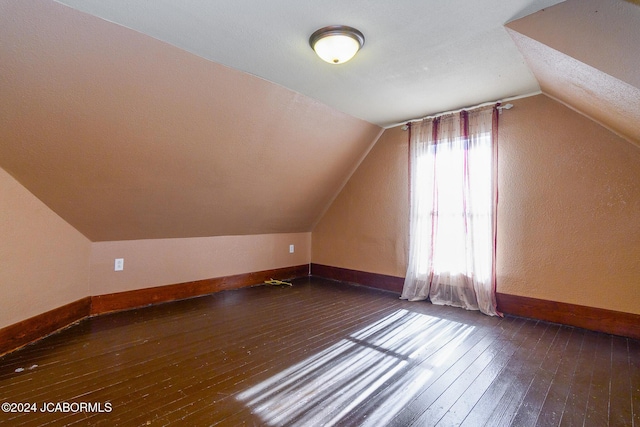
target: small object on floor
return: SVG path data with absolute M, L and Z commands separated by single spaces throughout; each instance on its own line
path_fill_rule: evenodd
M 281 285 L 292 286 L 291 282 L 278 280 L 272 279 L 271 279 L 266 281 L 263 283 L 270 285 Z

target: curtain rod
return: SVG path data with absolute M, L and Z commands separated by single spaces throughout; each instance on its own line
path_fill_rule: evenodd
M 541 93 L 539 90 L 538 92 L 525 95 L 510 97 L 495 101 L 487 102 L 473 106 L 460 108 L 459 109 L 447 111 L 432 115 L 430 115 L 419 118 L 412 119 L 397 123 L 388 127 L 389 128 L 404 125 L 403 130 L 405 130 L 407 124 L 422 121 L 426 119 L 434 118 L 450 114 L 458 113 L 465 110 L 472 110 L 497 104 L 501 104 L 510 101 L 537 95 Z M 504 109 L 509 110 L 514 106 L 508 103 L 498 107 L 500 114 Z

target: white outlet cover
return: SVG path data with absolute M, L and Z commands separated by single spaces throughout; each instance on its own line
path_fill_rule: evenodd
M 123 271 L 124 267 L 124 259 L 122 258 L 116 258 L 114 264 L 114 271 Z
M 294 253 L 295 249 L 295 247 L 292 243 L 289 247 L 289 253 Z

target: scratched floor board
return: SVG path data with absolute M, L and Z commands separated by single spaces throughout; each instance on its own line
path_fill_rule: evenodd
M 498 346 L 500 337 L 512 329 L 513 318 L 504 323 L 501 330 L 495 328 L 491 318 L 479 316 L 474 326 L 474 332 L 462 337 L 458 337 L 449 341 L 434 352 L 426 355 L 413 366 L 409 366 L 405 373 L 407 380 L 403 382 L 391 380 L 377 391 L 371 398 L 364 401 L 341 421 L 342 424 L 356 426 L 367 425 L 370 420 L 376 420 L 375 414 L 385 410 L 385 403 L 394 398 L 405 408 L 401 413 L 406 417 L 400 418 L 392 413 L 384 420 L 384 424 L 406 426 L 416 415 L 412 408 L 418 408 L 418 413 L 424 407 L 424 399 L 428 392 L 436 389 L 438 384 L 449 384 L 452 378 L 458 377 L 478 355 L 490 347 Z M 429 373 L 428 378 L 423 378 L 424 371 Z M 448 356 L 454 353 L 460 356 L 454 358 Z M 441 375 L 436 376 L 435 366 Z M 420 396 L 423 400 L 419 400 L 416 396 Z
M 555 337 L 558 327 L 554 325 L 539 323 L 523 330 L 524 338 L 516 348 L 508 348 L 507 354 L 500 354 L 483 370 L 475 381 L 456 399 L 447 412 L 435 425 L 462 424 L 472 426 L 486 424 L 494 409 L 509 402 L 514 396 L 508 391 L 515 385 L 516 390 L 527 386 L 528 378 L 544 356 Z
M 304 317 L 281 311 L 273 314 L 276 324 L 271 328 L 265 328 L 263 323 L 259 325 L 261 330 L 271 331 L 274 336 L 260 336 L 256 330 L 251 340 L 231 346 L 231 352 L 227 353 L 228 359 L 227 364 L 218 364 L 215 370 L 204 371 L 196 367 L 195 372 L 185 368 L 186 375 L 172 375 L 171 379 L 156 387 L 164 391 L 161 398 L 145 404 L 146 408 L 150 405 L 166 414 L 163 418 L 178 416 L 181 409 L 186 407 L 190 412 L 194 412 L 210 403 L 206 393 L 197 393 L 200 389 L 218 390 L 224 395 L 228 394 L 227 387 L 232 386 L 237 382 L 249 378 L 256 373 L 261 373 L 276 368 L 279 360 L 286 364 L 295 360 L 296 354 L 292 346 L 301 341 L 300 349 L 305 352 L 309 346 L 303 342 L 321 333 L 317 329 L 310 335 L 308 322 L 310 318 L 316 323 L 322 319 L 322 329 L 334 328 L 337 333 L 344 333 L 344 329 L 348 327 L 348 319 L 342 319 L 332 306 L 346 303 L 343 295 L 331 304 L 324 303 L 316 311 L 311 311 L 312 307 L 308 304 L 304 305 Z M 134 399 L 127 403 L 124 412 L 118 414 L 117 422 L 125 420 L 133 425 L 138 421 L 145 422 L 145 411 L 135 411 L 142 405 Z M 273 357 L 272 352 L 276 352 L 286 350 L 286 358 Z M 210 410 L 214 413 L 225 405 L 218 399 L 218 405 Z M 371 302 L 365 301 L 361 306 L 363 316 L 367 307 Z M 260 359 L 256 360 L 255 355 L 258 350 L 262 353 Z M 382 306 L 378 304 L 371 308 L 379 311 Z M 229 345 L 223 342 L 213 347 Z M 350 302 L 357 305 L 357 298 Z M 199 403 L 198 398 L 205 401 Z
M 596 344 L 600 334 L 588 331 L 585 331 L 584 336 L 579 353 L 577 357 L 577 364 L 567 397 L 566 405 L 564 411 L 561 415 L 560 426 L 583 426 L 585 422 L 585 418 L 591 381 L 596 355 Z
M 280 319 L 273 329 L 275 336 L 265 337 L 253 346 L 247 345 L 235 346 L 243 350 L 237 354 L 229 354 L 228 363 L 215 369 L 196 374 L 197 378 L 190 379 L 187 377 L 177 378 L 170 384 L 173 391 L 167 390 L 163 398 L 153 403 L 157 408 L 161 408 L 164 413 L 163 419 L 171 419 L 202 411 L 210 402 L 205 392 L 193 397 L 194 389 L 202 388 L 219 390 L 224 399 L 216 399 L 217 404 L 206 411 L 213 416 L 219 411 L 229 407 L 230 396 L 237 383 L 261 376 L 269 377 L 273 369 L 285 368 L 299 358 L 304 357 L 309 348 L 309 339 L 318 348 L 339 338 L 353 321 L 337 312 L 325 303 L 325 309 L 311 312 L 305 307 L 304 318 L 294 317 L 287 323 Z M 321 327 L 310 330 L 307 319 L 323 320 Z M 370 303 L 364 303 L 360 312 L 363 317 L 368 317 L 367 307 Z M 380 311 L 380 305 L 370 307 L 376 312 Z M 140 414 L 138 418 L 145 418 L 144 414 Z M 138 419 L 131 419 L 133 425 Z M 261 356 L 256 359 L 258 352 Z M 191 395 L 185 396 L 185 392 Z
M 611 345 L 613 337 L 605 335 L 600 335 L 597 341 L 595 354 L 595 358 L 589 390 L 589 394 L 585 422 L 586 425 L 609 425 L 609 401 L 611 389 L 611 374 L 612 370 L 611 361 Z
M 423 405 L 428 402 L 428 406 L 425 410 L 418 407 L 418 411 L 423 411 L 419 417 L 409 425 L 435 425 L 449 412 L 457 401 L 474 389 L 473 384 L 480 385 L 484 383 L 486 374 L 507 361 L 512 351 L 508 348 L 506 340 L 500 339 L 483 348 L 481 353 L 479 354 L 455 376 L 442 377 L 435 386 L 428 389 L 421 397 L 419 403 Z M 404 425 L 396 420 L 395 425 L 399 426 Z
M 374 312 L 362 312 L 363 316 L 354 323 L 352 314 L 348 314 L 350 320 L 346 319 L 335 321 L 335 313 L 323 321 L 323 325 L 318 327 L 301 342 L 295 342 L 296 353 L 292 353 L 287 347 L 277 348 L 272 362 L 266 371 L 263 366 L 255 372 L 251 367 L 248 371 L 250 378 L 242 378 L 239 382 L 232 383 L 225 381 L 230 394 L 218 408 L 212 407 L 208 408 L 203 404 L 200 409 L 182 415 L 188 419 L 193 420 L 201 418 L 206 419 L 209 424 L 224 416 L 243 417 L 237 414 L 245 408 L 227 404 L 233 400 L 239 391 L 238 387 L 251 380 L 257 381 L 268 380 L 271 375 L 272 365 L 283 370 L 309 356 L 309 349 L 311 345 L 317 353 L 344 339 L 346 330 L 354 330 L 369 319 L 375 321 L 381 317 L 395 310 L 395 304 L 399 304 L 399 300 L 393 304 L 387 300 L 382 311 L 378 309 Z M 272 387 L 279 387 L 287 378 L 283 378 L 272 383 Z M 326 330 L 325 324 L 331 326 L 331 330 Z M 356 300 L 352 302 L 357 305 L 362 304 Z M 291 355 L 297 356 L 292 360 Z M 222 412 L 218 414 L 219 408 Z
M 516 318 L 509 318 L 500 321 L 500 328 L 492 327 L 491 333 L 475 344 L 465 353 L 461 352 L 457 357 L 451 358 L 436 371 L 432 377 L 433 381 L 426 383 L 413 399 L 400 411 L 394 417 L 390 425 L 400 427 L 409 425 L 419 417 L 429 410 L 434 411 L 432 407 L 435 401 L 453 385 L 460 377 L 477 371 L 477 367 L 489 364 L 496 355 L 505 356 L 505 348 L 510 346 L 518 331 L 526 321 Z M 434 416 L 430 421 L 437 421 Z
M 518 394 L 517 405 L 514 409 L 515 414 L 508 424 L 521 425 L 536 425 L 543 406 L 557 373 L 563 359 L 563 355 L 567 353 L 567 346 L 570 340 L 574 328 L 560 327 L 557 332 L 551 345 L 539 364 L 530 377 L 530 380 L 524 394 Z M 507 421 L 508 419 L 508 410 L 506 416 L 501 418 L 501 422 L 492 423 L 495 425 L 508 425 Z M 490 418 L 489 423 L 494 422 Z
M 627 340 L 627 342 L 629 353 L 628 357 L 630 373 L 629 377 L 631 386 L 632 400 L 631 398 L 632 408 L 633 426 L 640 426 L 640 341 L 636 340 Z
M 176 346 L 176 338 L 181 341 L 190 341 L 190 345 L 199 345 L 209 335 L 203 332 L 203 326 L 195 324 L 190 320 L 191 314 L 188 312 L 183 315 L 175 318 L 169 325 L 161 318 L 153 319 L 153 325 L 150 321 L 145 322 L 146 334 L 140 337 L 140 323 L 131 325 L 127 335 L 131 337 L 138 337 L 135 342 L 125 340 L 125 345 L 120 342 L 112 342 L 113 346 L 111 352 L 103 344 L 101 335 L 96 336 L 98 342 L 92 344 L 91 349 L 80 356 L 76 354 L 67 363 L 57 364 L 50 369 L 50 373 L 58 379 L 57 388 L 59 392 L 64 392 L 65 382 L 72 388 L 77 386 L 84 381 L 91 384 L 102 377 L 111 374 L 103 368 L 110 359 L 114 359 L 114 355 L 120 356 L 108 365 L 115 369 L 121 366 L 126 367 L 135 366 L 140 363 L 157 366 L 154 362 L 159 358 L 169 358 L 180 350 L 180 346 Z M 24 388 L 15 383 L 12 393 L 18 399 L 26 396 L 18 394 L 25 391 L 33 398 L 38 397 L 38 390 L 26 383 Z M 232 325 L 236 325 L 232 317 L 226 317 L 231 322 L 220 336 L 224 340 L 229 330 L 238 334 L 242 331 L 235 331 Z M 162 329 L 162 339 L 153 339 L 153 332 Z M 157 358 L 151 359 L 147 356 L 150 350 L 158 354 Z M 135 351 L 121 352 L 123 348 L 135 348 Z M 87 375 L 91 370 L 95 370 L 94 375 Z M 82 372 L 84 376 L 77 376 L 76 372 Z M 212 321 L 210 327 L 218 327 Z M 201 318 L 197 320 L 200 324 L 204 323 Z M 189 340 L 189 335 L 194 335 L 194 339 Z
M 138 377 L 144 375 L 145 380 L 150 379 L 149 383 L 142 387 L 137 387 L 132 390 L 121 390 L 128 382 L 110 386 L 108 390 L 103 389 L 98 393 L 93 393 L 89 396 L 93 400 L 99 400 L 105 392 L 113 392 L 118 397 L 113 402 L 123 408 L 113 420 L 121 423 L 132 415 L 144 418 L 148 409 L 161 407 L 168 411 L 167 404 L 179 404 L 185 401 L 193 406 L 193 400 L 185 399 L 184 394 L 198 388 L 202 382 L 210 379 L 206 375 L 212 372 L 226 381 L 234 378 L 233 373 L 224 371 L 228 365 L 232 368 L 239 365 L 243 373 L 247 373 L 246 367 L 242 365 L 245 361 L 245 353 L 254 349 L 257 345 L 272 342 L 268 337 L 263 337 L 265 331 L 275 331 L 280 339 L 286 337 L 287 324 L 292 324 L 297 328 L 305 327 L 303 323 L 299 325 L 294 316 L 278 312 L 259 313 L 254 311 L 253 314 L 265 319 L 267 313 L 271 316 L 266 320 L 245 325 L 245 331 L 239 331 L 230 335 L 227 330 L 238 330 L 237 319 L 225 316 L 225 320 L 230 322 L 228 327 L 217 331 L 214 345 L 203 343 L 201 339 L 208 340 L 210 333 L 200 334 L 201 340 L 193 343 L 188 348 L 183 344 L 188 340 L 184 337 L 182 346 L 173 346 L 173 350 L 164 350 L 160 356 L 154 358 L 146 365 L 156 370 L 161 377 L 161 381 L 155 382 L 153 376 L 149 377 L 148 372 L 140 372 L 138 365 L 135 372 L 125 377 L 129 380 L 130 376 Z M 296 298 L 296 302 L 304 304 L 306 315 L 312 318 L 322 318 L 331 315 L 331 305 L 326 303 L 322 304 L 312 301 L 306 301 Z M 216 359 L 216 369 L 204 372 L 196 377 L 190 378 L 202 366 L 189 366 L 199 357 L 204 361 L 210 357 L 217 358 L 225 349 L 230 363 L 218 363 L 223 358 Z M 144 391 L 150 388 L 152 396 L 161 390 L 160 398 L 153 398 Z M 259 364 L 250 364 L 251 370 Z M 126 421 L 135 424 L 133 419 Z M 314 312 L 314 303 L 317 308 Z M 299 337 L 304 335 L 297 333 Z
M 570 336 L 564 349 L 561 354 L 560 359 L 556 360 L 557 370 L 553 376 L 551 383 L 545 397 L 537 422 L 540 425 L 551 426 L 558 426 L 563 413 L 566 407 L 570 388 L 573 380 L 576 374 L 577 362 L 581 349 L 585 331 L 580 329 L 569 329 Z
M 375 425 L 380 425 L 382 419 L 371 417 L 381 410 L 385 412 L 384 402 L 388 402 L 390 399 L 401 400 L 411 396 L 410 391 L 417 386 L 424 387 L 428 381 L 420 381 L 421 377 L 435 364 L 441 366 L 451 360 L 447 357 L 450 352 L 458 351 L 465 352 L 465 346 L 472 346 L 488 332 L 474 334 L 462 339 L 456 339 L 460 328 L 466 326 L 461 323 L 444 332 L 444 336 L 433 336 L 429 343 L 426 338 L 422 347 L 412 354 L 413 363 L 404 367 L 396 374 L 387 379 L 371 393 L 367 395 L 367 399 L 357 404 L 340 418 L 339 425 L 344 426 L 354 425 L 359 426 L 366 425 L 367 419 L 375 419 Z M 240 424 L 243 417 L 247 415 L 248 409 L 243 412 L 234 415 L 224 421 L 231 425 L 235 423 Z M 315 425 L 305 418 L 306 414 L 302 411 L 293 421 L 303 425 Z M 479 325 L 484 319 L 480 318 Z M 353 405 L 354 399 L 349 402 Z M 432 335 L 428 331 L 426 335 Z M 207 421 L 203 419 L 198 421 Z
M 640 341 L 520 318 L 493 318 L 460 309 L 401 301 L 396 294 L 314 278 L 296 280 L 293 287 L 258 286 L 91 318 L 17 351 L 0 358 L 0 402 L 78 402 L 109 402 L 113 409 L 107 413 L 0 413 L 0 423 L 14 426 L 149 425 L 254 425 L 425 426 L 430 425 L 553 426 L 587 425 L 640 426 Z
M 59 367 L 70 366 L 74 372 L 73 366 L 80 362 L 86 357 L 98 357 L 102 354 L 112 354 L 120 348 L 129 348 L 144 341 L 144 337 L 139 336 L 141 332 L 147 334 L 155 328 L 166 328 L 176 324 L 176 319 L 180 320 L 175 328 L 193 332 L 189 327 L 188 313 L 182 313 L 176 316 L 171 309 L 176 310 L 182 305 L 187 303 L 194 308 L 197 304 L 206 306 L 203 299 L 186 300 L 170 304 L 147 308 L 139 311 L 135 310 L 95 318 L 90 322 L 85 322 L 47 338 L 48 352 L 41 346 L 27 346 L 21 350 L 21 358 L 12 359 L 8 357 L 0 372 L 0 381 L 5 376 L 13 374 L 13 369 L 21 367 L 23 359 L 28 358 L 34 363 L 40 366 L 48 364 L 55 364 Z M 124 326 L 128 327 L 128 333 L 124 336 L 120 334 L 114 334 L 113 330 Z M 145 318 L 153 318 L 153 324 L 145 322 Z M 60 358 L 56 357 L 60 351 L 67 357 Z M 84 348 L 90 344 L 92 348 L 85 352 Z M 256 294 L 256 304 L 261 296 Z M 71 353 L 75 357 L 68 357 Z M 64 346 L 58 345 L 64 342 Z M 90 335 L 91 341 L 87 340 Z

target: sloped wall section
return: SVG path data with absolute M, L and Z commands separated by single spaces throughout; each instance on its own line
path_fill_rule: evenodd
M 380 127 L 341 113 L 319 102 L 259 78 L 216 64 L 150 37 L 51 1 L 27 0 L 18 2 L 1 0 L 0 5 L 0 129 L 0 165 L 55 212 L 92 241 L 106 241 L 309 232 L 382 131 Z
M 587 116 L 640 147 L 640 57 L 637 53 L 640 42 L 640 5 L 621 0 L 569 0 L 507 24 L 507 29 L 539 83 L 543 92 Z
M 0 270 L 0 328 L 13 324 L 28 318 L 89 296 L 89 263 L 91 251 L 91 242 L 42 203 L 4 170 L 0 168 Z
M 312 238 L 312 263 L 401 277 L 405 276 L 408 251 L 408 133 L 397 127 L 386 130 L 313 231 Z

